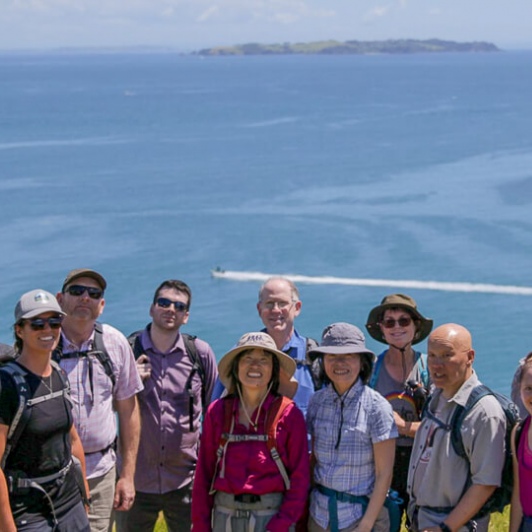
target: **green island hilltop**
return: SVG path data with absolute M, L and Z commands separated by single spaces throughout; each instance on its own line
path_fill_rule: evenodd
M 353 40 L 342 42 L 334 40 L 300 43 L 264 44 L 252 43 L 229 46 L 220 46 L 199 50 L 193 54 L 205 56 L 250 55 L 277 55 L 300 54 L 326 54 L 335 55 L 358 54 L 402 54 L 425 53 L 460 52 L 496 52 L 501 50 L 495 45 L 487 42 L 469 42 L 465 43 L 434 39 L 424 40 L 404 39 L 396 40 L 372 41 L 359 41 Z

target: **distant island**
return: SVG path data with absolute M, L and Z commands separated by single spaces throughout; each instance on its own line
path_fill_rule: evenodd
M 490 42 L 471 42 L 465 43 L 434 39 L 425 40 L 403 39 L 396 40 L 374 41 L 359 41 L 353 40 L 342 42 L 333 40 L 304 43 L 261 44 L 252 43 L 230 46 L 221 46 L 203 49 L 192 54 L 204 56 L 255 55 L 320 54 L 324 55 L 373 54 L 402 54 L 456 52 L 499 52 L 499 48 Z

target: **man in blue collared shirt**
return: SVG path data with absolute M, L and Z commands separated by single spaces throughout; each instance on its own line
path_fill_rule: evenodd
M 297 361 L 297 367 L 295 377 L 298 382 L 298 390 L 293 400 L 306 416 L 309 401 L 314 392 L 314 385 L 310 366 L 306 362 L 307 339 L 299 334 L 294 327 L 295 318 L 300 314 L 302 305 L 296 285 L 288 279 L 281 277 L 273 277 L 266 280 L 259 290 L 259 296 L 257 304 L 258 313 L 265 326 L 262 332 L 267 332 L 273 339 L 278 349 L 288 354 Z M 221 395 L 224 388 L 218 380 L 212 396 L 213 400 Z

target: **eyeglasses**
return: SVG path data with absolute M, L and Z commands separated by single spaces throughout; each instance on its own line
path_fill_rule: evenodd
M 289 301 L 291 302 L 283 301 L 268 301 L 262 304 L 266 309 L 271 310 L 275 309 L 276 305 L 280 311 L 290 308 L 295 302 L 296 301 Z
M 61 326 L 63 320 L 63 316 L 55 316 L 57 317 L 43 318 L 36 318 L 27 320 L 31 329 L 34 331 L 39 331 L 44 330 L 45 326 L 48 324 L 51 329 L 59 329 Z
M 180 301 L 173 301 L 167 298 L 161 297 L 156 300 L 156 305 L 164 309 L 169 308 L 173 305 L 177 312 L 183 312 L 188 310 L 188 304 Z
M 393 328 L 397 325 L 404 328 L 404 327 L 408 327 L 412 322 L 412 318 L 408 317 L 402 317 L 396 320 L 391 318 L 385 320 L 381 322 L 381 325 L 385 328 L 389 329 Z
M 83 295 L 86 291 L 90 298 L 95 300 L 100 299 L 103 295 L 103 290 L 93 287 L 89 287 L 81 285 L 74 285 L 67 287 L 66 292 L 72 296 L 78 297 Z

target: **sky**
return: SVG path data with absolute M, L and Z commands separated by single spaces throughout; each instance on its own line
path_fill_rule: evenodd
M 247 43 L 304 42 L 320 40 L 375 40 L 405 38 L 425 39 L 436 38 L 459 41 L 489 41 L 504 49 L 532 48 L 532 0 L 0 0 L 0 50 L 40 49 L 82 47 L 116 47 L 145 46 L 168 47 L 184 51 L 191 51 L 207 47 Z

